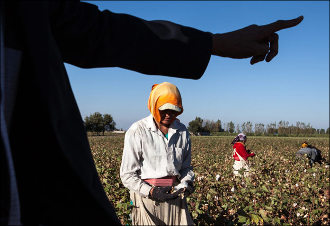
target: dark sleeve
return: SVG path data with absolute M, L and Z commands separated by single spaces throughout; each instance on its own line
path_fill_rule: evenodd
M 321 160 L 320 154 L 316 148 L 313 148 L 311 154 L 311 159 L 313 162 L 317 162 L 320 158 Z
M 78 2 L 53 2 L 50 7 L 51 15 L 52 31 L 58 44 L 63 58 L 65 62 L 84 68 L 105 67 L 119 67 L 147 74 L 161 75 L 185 78 L 199 79 L 203 74 L 211 57 L 212 39 L 211 33 L 180 25 L 167 21 L 147 21 L 130 15 L 124 14 L 113 13 L 107 10 L 100 11 L 97 6 L 88 3 L 76 1 Z

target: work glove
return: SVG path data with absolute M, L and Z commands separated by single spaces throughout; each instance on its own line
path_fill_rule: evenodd
M 172 193 L 169 193 L 172 189 L 171 185 L 166 187 L 153 187 L 153 189 L 150 195 L 150 197 L 156 201 L 162 202 L 173 199 L 177 198 L 179 194 L 179 191 L 176 192 L 171 194 Z
M 188 183 L 188 186 L 184 188 L 182 188 L 177 191 L 179 193 L 179 197 L 180 196 L 183 198 L 190 195 L 191 194 L 195 191 L 195 188 L 192 183 Z
M 195 191 L 195 186 L 194 188 L 193 184 L 189 184 L 188 187 L 187 186 L 184 192 L 185 196 L 187 196 L 191 194 Z

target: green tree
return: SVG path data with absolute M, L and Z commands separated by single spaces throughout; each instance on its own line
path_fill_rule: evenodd
M 213 128 L 214 126 L 214 122 L 210 120 L 203 120 L 203 130 L 206 131 L 211 132 L 215 129 Z
M 231 120 L 228 124 L 227 122 L 227 130 L 229 133 L 233 133 L 235 130 L 235 125 Z
M 106 130 L 114 130 L 116 124 L 110 114 L 105 114 L 103 115 L 97 111 L 89 116 L 86 116 L 84 122 L 86 130 L 87 131 L 94 132 L 98 135 L 99 135 L 101 131 L 104 136 L 105 129 Z
M 193 119 L 190 123 L 189 121 L 188 130 L 191 132 L 195 134 L 199 132 L 202 132 L 203 130 L 203 119 L 199 118 L 201 117 L 196 117 L 194 121 Z
M 216 131 L 214 132 L 223 132 L 224 130 L 222 127 L 221 119 L 220 121 L 219 118 L 215 123 L 215 127 Z
M 92 131 L 92 126 L 93 128 L 92 123 L 89 116 L 86 116 L 84 119 L 84 124 L 87 132 L 88 131 Z
M 240 126 L 238 123 L 236 126 L 236 131 L 234 132 L 238 133 L 241 133 Z
M 265 130 L 264 128 L 264 124 L 260 123 L 256 123 L 254 127 L 255 128 L 254 133 L 255 131 L 255 135 L 260 135 L 264 134 Z
M 242 132 L 247 135 L 253 133 L 253 126 L 251 122 L 249 120 L 248 122 L 244 122 L 241 127 L 242 127 Z
M 114 122 L 113 117 L 109 114 L 105 114 L 103 115 L 104 123 L 104 129 L 108 131 L 112 131 L 115 130 L 116 123 Z
M 278 124 L 278 134 L 281 135 L 289 135 L 289 122 L 284 120 L 281 120 Z
M 277 132 L 276 123 L 275 121 L 274 123 L 272 123 L 268 124 L 266 130 L 268 135 L 273 135 L 277 134 L 278 130 Z
M 216 121 L 216 122 L 209 120 L 203 120 L 203 126 L 202 130 L 206 132 L 206 131 L 209 132 L 222 132 L 223 130 L 221 125 L 221 121 L 219 120 Z
M 102 114 L 98 112 L 93 113 L 95 114 L 90 115 L 90 119 L 92 124 L 92 131 L 97 133 L 98 136 L 99 134 L 99 133 L 104 131 L 104 122 Z

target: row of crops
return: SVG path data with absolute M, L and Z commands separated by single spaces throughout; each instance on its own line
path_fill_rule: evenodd
M 296 225 L 329 224 L 329 167 L 325 164 L 321 165 L 317 164 L 313 168 L 309 167 L 307 159 L 296 159 L 295 154 L 303 141 L 307 141 L 321 150 L 324 157 L 329 160 L 329 138 L 282 138 L 248 137 L 247 147 L 255 152 L 256 156 L 250 160 L 250 164 L 253 169 L 253 174 L 248 178 L 234 177 L 232 171 L 233 160 L 232 156 L 231 137 L 192 137 L 192 163 L 196 177 L 195 182 L 195 192 L 187 198 L 189 208 L 195 223 L 203 225 L 238 225 L 243 224 Z M 119 174 L 124 136 L 89 137 L 93 155 L 101 181 L 110 200 L 115 208 L 118 216 L 123 224 L 130 224 L 130 215 L 131 209 L 128 190 L 122 185 Z

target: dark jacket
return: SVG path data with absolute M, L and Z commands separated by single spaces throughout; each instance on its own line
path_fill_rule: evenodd
M 297 151 L 296 156 L 298 156 L 306 154 L 308 158 L 310 161 L 310 165 L 312 165 L 317 162 L 321 164 L 322 159 L 321 151 L 314 147 L 308 146 L 310 147 L 301 148 L 301 149 Z
M 6 1 L 5 14 L 5 47 L 18 50 L 22 53 L 16 92 L 12 99 L 13 107 L 8 124 L 9 138 L 16 176 L 20 205 L 22 223 L 28 225 L 32 224 L 55 225 L 108 225 L 119 222 L 100 182 L 95 166 L 81 116 L 74 97 L 64 65 L 64 62 L 83 68 L 108 67 L 119 67 L 147 74 L 161 75 L 197 79 L 201 77 L 209 62 L 212 42 L 211 34 L 165 21 L 146 21 L 126 14 L 116 14 L 106 10 L 102 12 L 94 5 L 79 2 L 49 1 L 22 2 Z M 5 218 L 8 212 L 4 206 L 8 205 L 8 191 L 2 188 L 1 197 L 1 218 Z M 0 184 L 8 184 L 8 178 L 2 173 Z

